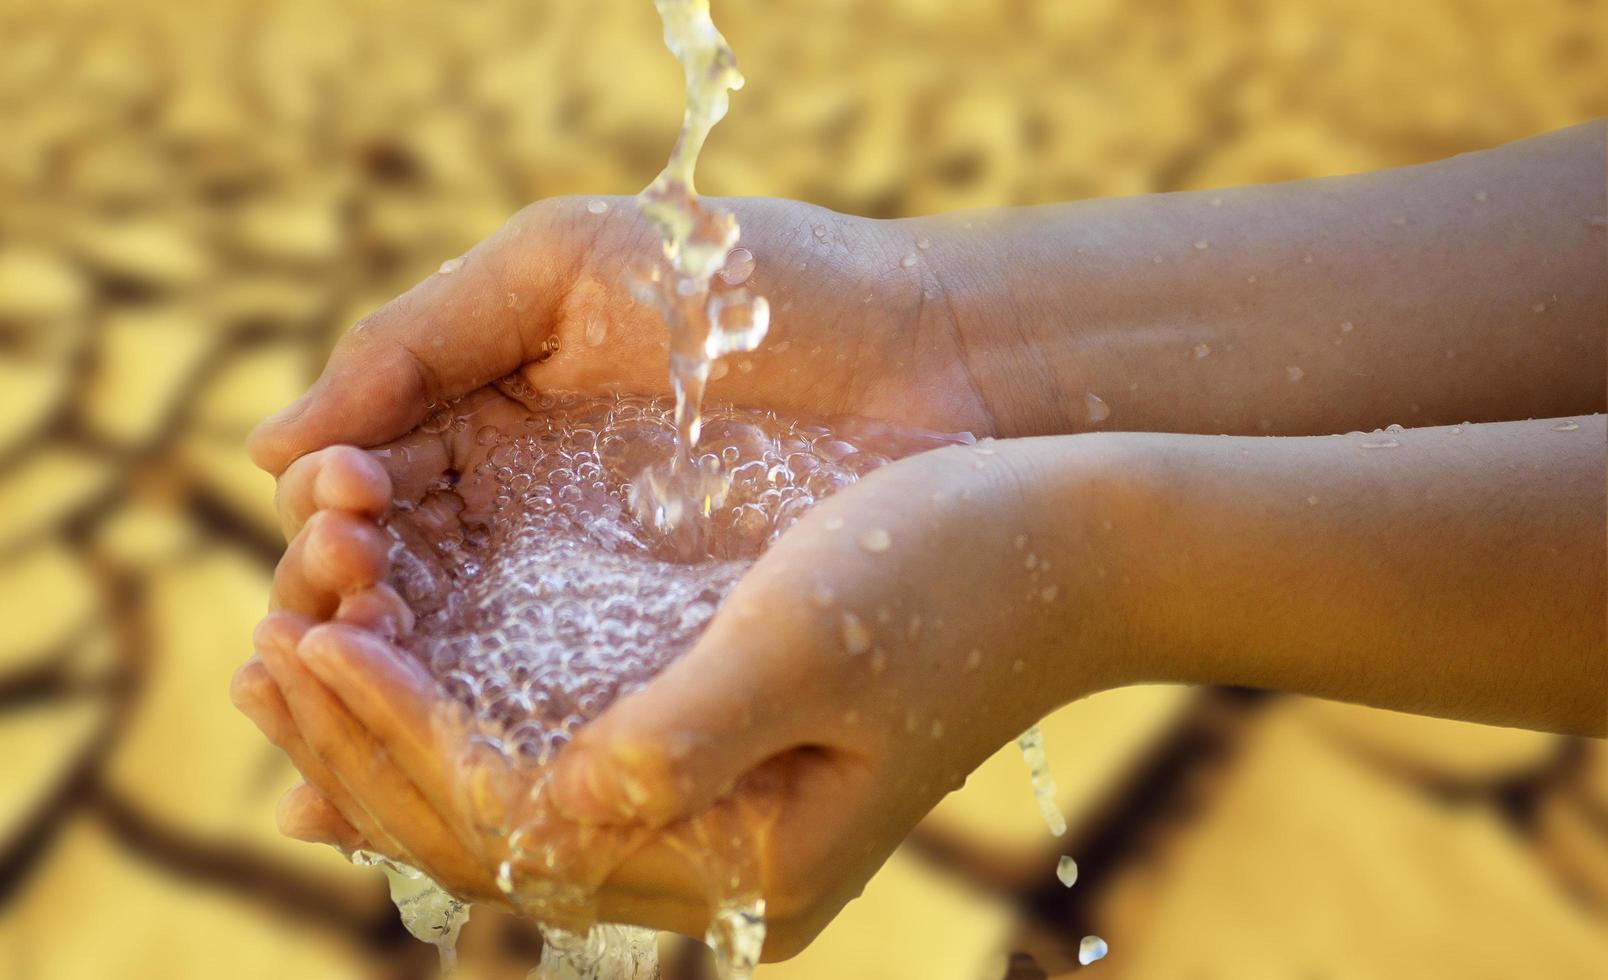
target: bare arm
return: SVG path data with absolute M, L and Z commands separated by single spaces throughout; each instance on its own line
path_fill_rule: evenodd
M 929 236 L 936 277 L 964 340 L 970 367 L 1003 436 L 1081 431 L 1091 427 L 1084 394 L 1095 393 L 1112 409 L 1104 428 L 1137 431 L 1299 435 L 1365 429 L 1603 412 L 1608 358 L 1608 125 L 1598 122 L 1501 147 L 1425 165 L 1354 176 L 1200 193 L 1157 195 L 1028 209 L 935 217 L 907 222 L 911 237 Z
M 1608 733 L 1608 485 L 1608 419 L 1597 417 L 1420 429 L 1376 435 L 1273 439 L 1114 435 L 1113 460 L 1102 465 L 1093 498 L 1078 439 L 1031 440 L 1021 443 L 1039 524 L 1055 526 L 1070 566 L 1087 568 L 1095 608 L 1108 608 L 1119 624 L 1102 633 L 1120 638 L 1127 679 L 1244 684 L 1477 721 L 1598 735 Z M 1074 638 L 1065 659 L 1063 690 L 1081 691 L 1089 661 Z M 1086 630 L 1087 607 L 1062 611 L 1069 639 Z

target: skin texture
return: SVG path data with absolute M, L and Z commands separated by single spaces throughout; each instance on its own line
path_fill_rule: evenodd
M 772 338 L 711 385 L 710 397 L 815 415 L 852 413 L 1012 439 L 925 454 L 887 467 L 811 512 L 750 571 L 691 654 L 584 730 L 556 764 L 554 798 L 569 815 L 598 824 L 670 828 L 760 770 L 782 790 L 781 818 L 760 847 L 772 923 L 767 959 L 796 953 L 853 895 L 920 816 L 991 750 L 1055 706 L 1096 690 L 1144 680 L 1242 683 L 1455 717 L 1601 735 L 1608 726 L 1604 498 L 1608 290 L 1604 126 L 1600 123 L 1437 164 L 1329 181 L 893 222 L 868 222 L 785 201 L 733 201 L 759 266 L 749 284 L 773 301 Z M 434 276 L 349 332 L 309 395 L 253 434 L 252 455 L 275 476 L 289 546 L 235 699 L 306 776 L 280 812 L 287 834 L 350 847 L 358 841 L 421 867 L 462 896 L 497 902 L 489 876 L 500 856 L 452 815 L 448 733 L 427 723 L 438 695 L 391 643 L 413 617 L 387 586 L 379 513 L 445 468 L 472 465 L 474 447 L 413 431 L 433 400 L 470 394 L 516 369 L 538 390 L 665 390 L 662 327 L 620 288 L 625 263 L 653 247 L 645 227 L 620 200 L 602 217 L 563 199 L 531 206 L 468 255 L 458 272 Z M 695 873 L 652 833 L 602 889 L 602 915 L 698 935 L 708 917 Z M 1549 420 L 1317 437 L 1389 424 L 1521 419 L 1571 415 L 1573 427 Z M 845 652 L 844 612 L 870 625 L 882 656 Z M 1087 435 L 1091 392 L 1112 408 L 1103 426 L 1151 432 Z M 872 554 L 856 544 L 865 529 L 887 530 L 894 547 Z

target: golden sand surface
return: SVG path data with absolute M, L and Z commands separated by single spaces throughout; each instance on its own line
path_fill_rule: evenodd
M 240 443 L 251 424 L 300 393 L 341 331 L 539 196 L 636 192 L 661 166 L 679 123 L 681 86 L 649 0 L 4 0 L 0 8 L 0 979 L 428 976 L 429 952 L 406 940 L 376 881 L 322 850 L 278 839 L 272 812 L 293 771 L 227 703 L 227 679 L 248 650 L 279 548 L 268 479 L 250 467 Z M 1150 978 L 1608 977 L 1608 751 L 1604 745 L 1236 692 L 1140 688 L 1095 697 L 1053 715 L 1044 728 L 1072 831 L 1062 843 L 1043 834 L 1019 759 L 1002 752 L 942 806 L 812 949 L 760 974 L 772 980 L 964 980 L 1053 976 L 1074 970 L 1077 938 L 1096 930 L 1113 944 L 1105 975 Z M 750 81 L 706 150 L 699 185 L 708 194 L 782 194 L 877 217 L 1309 177 L 1424 161 L 1608 114 L 1608 4 L 1598 0 L 718 0 L 715 11 Z M 520 976 L 535 947 L 522 926 L 481 915 L 465 935 L 471 976 Z M 1052 874 L 1061 847 L 1079 858 L 1083 878 L 1068 892 Z M 689 948 L 668 942 L 668 978 L 699 975 Z

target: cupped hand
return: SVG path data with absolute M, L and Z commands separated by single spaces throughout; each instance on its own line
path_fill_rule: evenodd
M 532 204 L 467 253 L 350 329 L 337 345 L 319 379 L 303 398 L 257 428 L 248 444 L 256 463 L 277 476 L 299 456 L 337 444 L 371 446 L 400 437 L 421 423 L 434 403 L 462 396 L 516 372 L 538 391 L 667 393 L 667 331 L 655 310 L 631 297 L 628 269 L 660 254 L 655 234 L 628 198 L 558 198 Z M 916 238 L 903 224 L 850 217 L 792 200 L 705 199 L 737 214 L 754 269 L 740 285 L 769 298 L 772 328 L 763 347 L 717 366 L 708 393 L 712 399 L 818 417 L 847 413 L 897 421 L 937 431 L 993 432 L 990 408 L 970 379 L 965 349 L 938 273 L 925 262 L 907 263 Z M 717 275 L 713 290 L 733 288 Z

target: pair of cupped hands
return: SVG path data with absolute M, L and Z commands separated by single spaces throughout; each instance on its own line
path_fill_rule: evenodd
M 1032 620 L 1037 603 L 991 599 L 989 583 L 1020 567 L 1022 552 L 998 544 L 1019 535 L 1025 480 L 1003 442 L 998 449 L 946 448 L 896 462 L 815 508 L 747 573 L 695 647 L 642 690 L 615 703 L 558 755 L 546 790 L 563 816 L 582 823 L 649 828 L 643 843 L 616 868 L 597 895 L 599 917 L 701 935 L 711 912 L 702 880 L 665 836 L 760 770 L 780 794 L 778 815 L 758 854 L 769 919 L 768 960 L 799 951 L 862 886 L 922 815 L 987 755 L 1073 692 L 1052 690 L 1033 651 L 1050 645 Z M 252 458 L 277 478 L 276 504 L 289 544 L 273 578 L 272 609 L 254 633 L 255 655 L 235 676 L 234 701 L 291 758 L 305 779 L 281 802 L 281 828 L 300 839 L 379 852 L 424 871 L 459 898 L 507 906 L 495 880 L 505 844 L 475 829 L 460 810 L 457 734 L 431 721 L 443 697 L 432 678 L 395 643 L 416 624 L 404 601 L 387 585 L 389 538 L 379 523 L 395 499 L 415 498 L 445 471 L 472 472 L 484 450 L 472 440 L 419 428 L 434 402 L 472 397 L 483 425 L 529 414 L 492 384 L 516 372 L 538 391 L 661 393 L 667 389 L 664 324 L 629 295 L 626 267 L 659 247 L 629 199 L 611 199 L 602 215 L 583 198 L 532 204 L 464 257 L 347 331 L 311 391 L 252 433 Z M 771 300 L 771 338 L 711 385 L 711 398 L 795 414 L 868 416 L 938 431 L 996 435 L 990 407 L 969 379 L 964 344 L 926 266 L 901 261 L 916 241 L 899 223 L 864 221 L 785 200 L 731 201 L 757 265 L 747 285 Z M 874 658 L 844 642 L 845 612 L 869 628 L 878 649 Z M 863 548 L 858 540 L 874 528 L 892 542 L 885 550 Z

